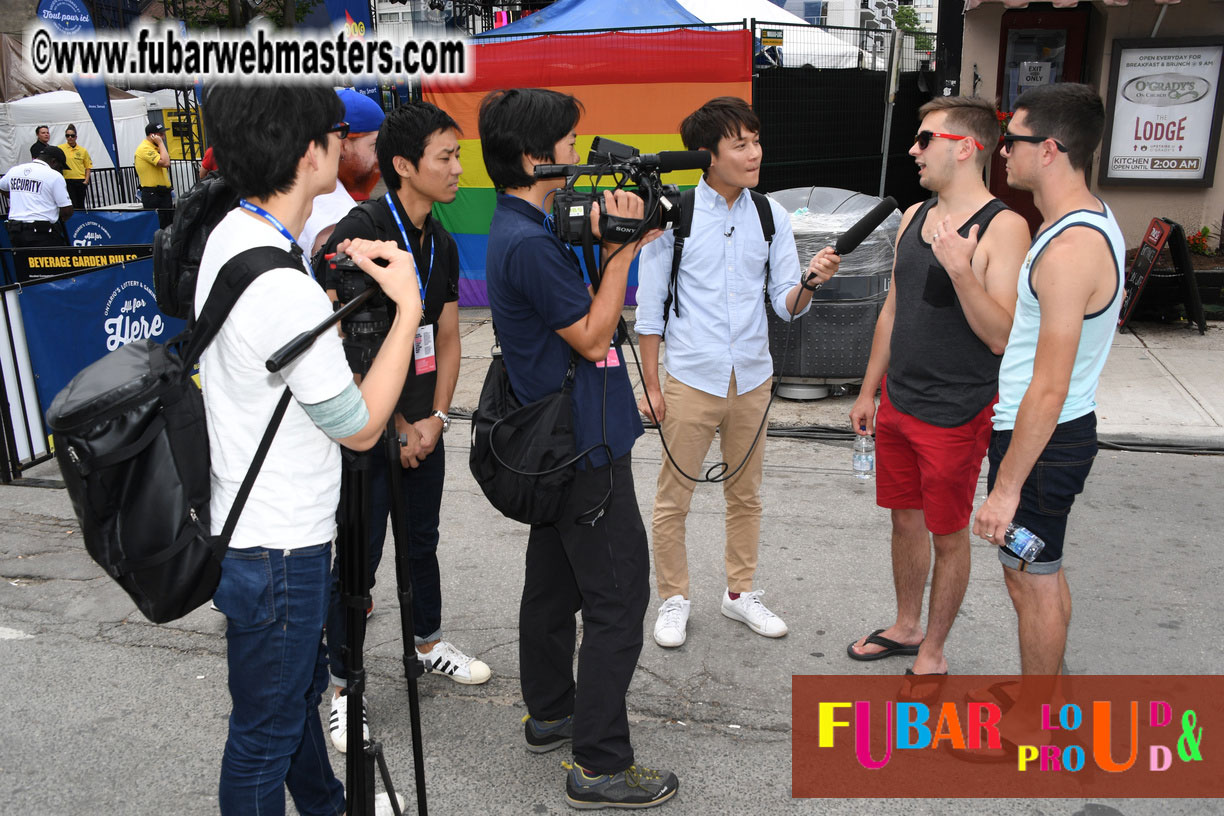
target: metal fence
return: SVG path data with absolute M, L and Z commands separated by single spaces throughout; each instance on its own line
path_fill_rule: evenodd
M 92 169 L 86 195 L 86 209 L 95 209 L 140 203 L 138 178 L 134 166 Z M 170 172 L 172 188 L 176 196 L 181 195 L 191 188 L 199 178 L 200 161 L 171 160 Z M 0 218 L 7 216 L 9 203 L 7 193 L 0 192 Z

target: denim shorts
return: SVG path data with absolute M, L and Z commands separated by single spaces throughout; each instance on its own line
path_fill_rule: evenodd
M 1095 412 L 1057 425 L 1050 439 L 1024 483 L 1014 522 L 1030 530 L 1045 542 L 1045 547 L 1032 564 L 1025 563 L 1002 547 L 998 548 L 1000 561 L 1007 567 L 1038 574 L 1056 573 L 1061 567 L 1068 515 L 1077 495 L 1082 491 L 1098 449 Z M 999 466 L 1012 439 L 1012 430 L 993 432 L 989 449 L 988 490 L 993 490 Z

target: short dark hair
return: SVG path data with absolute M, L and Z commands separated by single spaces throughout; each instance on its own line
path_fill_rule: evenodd
M 393 160 L 397 156 L 403 157 L 417 167 L 429 140 L 434 134 L 452 129 L 461 132 L 455 120 L 443 110 L 428 102 L 416 101 L 399 107 L 385 118 L 379 129 L 376 144 L 376 151 L 381 175 L 388 189 L 395 191 L 400 188 L 402 180 L 395 169 Z
M 1060 83 L 1034 87 L 1022 93 L 1015 103 L 1016 110 L 1026 110 L 1025 125 L 1036 135 L 1055 139 L 1067 148 L 1069 162 L 1074 169 L 1086 169 L 1103 135 L 1105 116 L 1104 105 L 1098 92 L 1090 86 L 1076 83 Z
M 36 134 L 37 135 L 39 131 L 45 129 L 49 130 L 49 127 L 46 125 L 40 125 L 35 128 Z
M 208 136 L 219 169 L 238 194 L 244 197 L 265 198 L 275 193 L 285 193 L 295 184 L 298 163 L 312 142 L 326 149 L 329 130 L 343 118 L 343 105 L 333 90 L 325 86 L 294 85 L 279 86 L 215 85 L 208 94 L 204 107 Z
M 531 186 L 536 180 L 522 168 L 522 157 L 527 156 L 546 161 L 555 161 L 555 145 L 575 128 L 584 110 L 579 100 L 570 95 L 547 89 L 530 88 L 491 91 L 482 101 L 479 113 L 479 132 L 486 171 L 498 190 Z
M 680 127 L 680 134 L 687 150 L 707 149 L 716 155 L 719 141 L 724 137 L 736 138 L 743 129 L 755 134 L 761 131 L 760 119 L 747 102 L 737 97 L 725 96 L 710 100 L 684 119 Z
M 984 167 L 998 144 L 1000 134 L 998 118 L 995 107 L 991 102 L 976 96 L 937 96 L 919 107 L 918 115 L 919 123 L 930 113 L 942 111 L 947 113 L 945 120 L 946 126 L 950 131 L 973 137 L 985 148 L 979 151 L 976 159 L 980 167 Z

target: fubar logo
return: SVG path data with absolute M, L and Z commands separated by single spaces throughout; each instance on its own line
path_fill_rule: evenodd
M 155 294 L 147 285 L 138 281 L 128 280 L 115 289 L 107 301 L 104 314 L 104 329 L 107 337 L 106 344 L 107 351 L 112 351 L 133 341 L 156 338 L 165 332 L 165 323 L 162 315 L 156 308 Z

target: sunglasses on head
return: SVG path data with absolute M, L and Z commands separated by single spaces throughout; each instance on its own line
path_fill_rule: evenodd
M 921 149 L 926 149 L 929 145 L 932 138 L 940 138 L 952 140 L 956 140 L 971 139 L 977 150 L 984 150 L 985 148 L 981 143 L 969 136 L 937 132 L 926 130 L 921 130 L 915 136 L 915 141 Z
M 1051 137 L 1015 134 L 1008 132 L 1003 135 L 1002 139 L 1009 150 L 1015 142 L 1026 142 L 1035 144 L 1039 144 L 1048 140 L 1053 142 L 1059 151 L 1065 153 L 1069 152 L 1067 147 Z
M 350 130 L 350 125 L 346 122 L 339 122 L 326 131 L 327 134 L 334 133 L 338 134 L 342 140 L 348 137 Z

